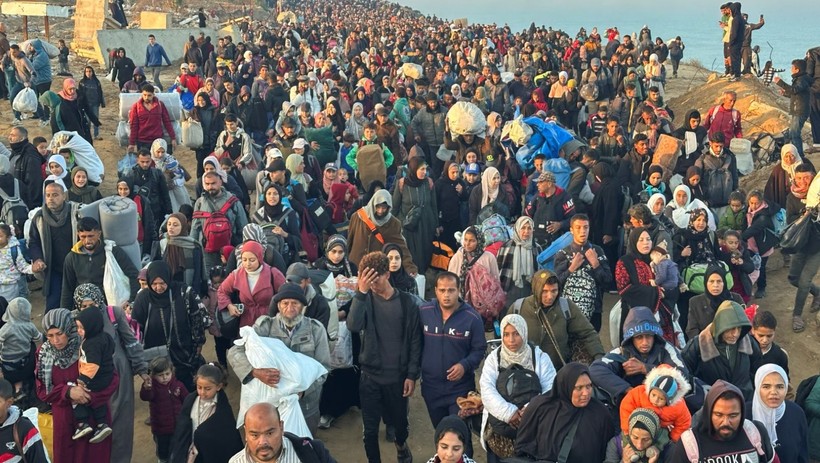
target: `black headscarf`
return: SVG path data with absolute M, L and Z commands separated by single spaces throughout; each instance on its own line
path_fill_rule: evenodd
M 591 171 L 593 175 L 599 178 L 602 184 L 613 176 L 613 171 L 610 165 L 604 162 L 598 162 L 592 167 Z
M 726 274 L 723 268 L 718 265 L 710 265 L 707 269 L 703 277 L 704 285 L 705 286 L 712 274 L 718 274 L 723 281 L 724 285 L 723 291 L 718 296 L 713 296 L 707 289 L 703 292 L 709 302 L 710 306 L 714 312 L 716 312 L 721 303 L 728 300 L 733 300 L 732 296 L 726 283 Z
M 283 194 L 282 190 L 279 186 L 274 183 L 272 183 L 266 187 L 263 194 L 263 207 L 265 214 L 265 218 L 270 220 L 274 220 L 279 217 L 282 213 L 284 207 L 282 202 Z M 276 189 L 279 194 L 279 203 L 274 206 L 269 205 L 266 198 L 266 192 L 271 189 Z
M 405 178 L 405 182 L 406 186 L 417 187 L 423 184 L 426 180 L 426 178 L 419 179 L 417 176 L 417 170 L 423 166 L 426 165 L 426 161 L 421 156 L 417 156 L 409 159 L 407 169 L 407 175 Z
M 439 181 L 449 184 L 453 185 L 459 183 L 459 178 L 457 175 L 455 180 L 451 180 L 449 176 L 449 171 L 450 167 L 457 164 L 452 160 L 448 160 L 445 164 L 439 179 Z
M 147 269 L 147 280 L 149 287 L 148 287 L 151 304 L 155 304 L 159 307 L 168 307 L 170 303 L 170 299 L 172 280 L 169 265 L 163 260 L 157 260 L 150 263 Z M 166 291 L 160 294 L 155 292 L 152 286 L 152 284 L 156 278 L 159 278 L 168 285 Z
M 402 264 L 397 272 L 390 272 L 390 282 L 393 287 L 399 290 L 407 292 L 415 292 L 416 288 L 416 284 L 415 279 L 408 274 Z M 382 247 L 382 251 L 386 256 L 391 250 L 395 250 L 400 254 L 402 261 L 406 257 L 404 256 L 401 248 L 395 243 L 387 243 Z
M 637 244 L 641 234 L 644 232 L 649 232 L 647 228 L 641 227 L 634 228 L 629 234 L 627 244 L 626 255 L 631 255 L 634 259 L 643 261 L 646 263 L 650 263 L 650 258 L 649 254 L 641 254 L 637 248 Z

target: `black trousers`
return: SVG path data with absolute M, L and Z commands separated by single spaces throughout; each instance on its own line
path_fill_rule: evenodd
M 391 423 L 396 429 L 396 445 L 402 445 L 406 443 L 409 434 L 408 411 L 408 398 L 403 397 L 403 380 L 387 385 L 378 384 L 374 381 L 372 376 L 362 372 L 359 385 L 362 418 L 363 424 L 363 438 L 366 456 L 369 463 L 381 463 L 379 444 L 379 430 L 382 416 L 386 417 L 385 422 Z
M 742 46 L 730 46 L 731 74 L 736 77 L 741 77 L 741 66 Z
M 810 119 L 812 132 L 813 145 L 820 145 L 820 92 L 812 92 L 810 99 Z
M 108 405 L 106 404 L 93 408 L 84 404 L 77 404 L 73 409 L 73 415 L 78 422 L 89 423 L 89 418 L 93 416 L 95 424 L 99 425 L 100 424 L 106 423 L 106 417 L 108 410 Z

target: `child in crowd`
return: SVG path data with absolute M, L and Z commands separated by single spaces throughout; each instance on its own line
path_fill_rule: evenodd
M 9 225 L 0 222 L 0 295 L 9 301 L 19 296 L 27 296 L 26 277 L 23 275 L 32 275 L 33 273 L 30 263 L 26 262 L 25 258 L 22 253 L 20 244 Z
M 214 322 L 208 327 L 209 332 L 215 337 L 221 337 L 220 322 L 217 318 L 218 314 L 217 298 L 217 294 L 219 287 L 227 274 L 226 268 L 222 265 L 217 265 L 209 268 L 209 273 L 208 292 L 207 297 L 202 300 L 211 318 Z M 221 363 L 224 359 L 218 359 Z
M 58 39 L 58 47 L 59 52 L 58 57 L 59 70 L 58 75 L 61 76 L 70 76 L 72 75 L 69 70 L 68 61 L 69 53 L 69 49 L 63 39 Z
M 184 401 L 176 423 L 175 437 L 171 454 L 176 455 L 188 455 L 187 461 L 207 461 L 218 462 L 227 461 L 243 448 L 242 438 L 236 428 L 236 419 L 224 389 L 227 384 L 227 372 L 220 364 L 209 363 L 200 367 L 195 377 L 196 391 L 189 394 Z M 196 458 L 201 454 L 207 458 Z M 184 457 L 179 461 L 186 461 Z
M 43 462 L 47 461 L 44 445 L 38 430 L 22 413 L 18 406 L 14 405 L 16 400 L 11 383 L 5 379 L 0 379 L 0 435 L 8 443 L 0 448 L 0 461 L 9 462 L 13 461 L 34 462 Z
M 663 168 L 659 165 L 654 165 L 654 164 L 649 167 L 647 181 L 642 182 L 644 191 L 647 193 L 647 197 L 651 197 L 653 195 L 659 193 L 665 196 L 667 203 L 671 198 L 670 190 L 667 185 L 663 180 Z
M 695 166 L 690 166 L 687 170 L 683 183 L 685 185 L 689 188 L 691 193 L 690 200 L 694 201 L 696 199 L 706 203 L 707 199 L 704 191 L 701 185 L 702 173 L 700 168 Z
M 139 393 L 140 399 L 149 403 L 149 413 L 152 432 L 156 446 L 156 455 L 160 462 L 169 461 L 172 438 L 175 430 L 177 418 L 181 411 L 183 402 L 188 395 L 187 389 L 174 375 L 174 367 L 169 357 L 157 357 L 151 361 L 149 367 L 151 380 L 143 382 Z
M 68 184 L 68 182 L 65 182 L 65 178 L 68 174 L 68 170 L 66 161 L 64 157 L 60 154 L 55 154 L 50 156 L 47 163 L 47 167 L 49 175 L 54 175 L 64 180 L 64 182 Z
M 42 164 L 41 168 L 43 177 L 44 180 L 48 176 L 46 172 L 47 166 L 47 162 L 51 154 L 48 149 L 49 142 L 43 136 L 38 136 L 32 139 L 32 143 L 35 147 L 42 158 Z
M 742 231 L 746 228 L 747 224 L 746 215 L 745 196 L 742 191 L 737 190 L 729 194 L 729 205 L 724 214 L 720 219 L 718 226 L 720 228 L 725 228 L 733 230 Z
M 761 354 L 758 365 L 751 365 L 755 369 L 759 366 L 771 363 L 778 365 L 789 375 L 789 357 L 787 351 L 774 342 L 777 325 L 777 320 L 771 312 L 759 310 L 755 315 L 752 322 L 752 328 L 751 332 L 754 338 L 760 346 Z
M 653 248 L 650 253 L 650 257 L 651 261 L 650 265 L 656 277 L 650 281 L 653 286 L 664 288 L 664 300 L 668 307 L 673 307 L 677 303 L 681 290 L 679 290 L 681 282 L 677 265 L 671 257 L 664 246 L 659 245 Z
M 760 76 L 764 85 L 768 87 L 773 81 L 775 74 L 779 72 L 784 72 L 786 69 L 776 69 L 774 68 L 771 60 L 767 60 L 765 64 Z
M 354 169 L 347 163 L 347 157 L 350 152 L 351 151 L 356 140 L 352 134 L 345 132 L 342 137 L 342 144 L 340 145 L 337 164 L 339 165 L 340 169 L 338 176 L 341 172 L 345 172 L 346 177 L 355 173 Z
M 0 330 L 0 360 L 2 360 L 2 369 L 3 377 L 14 385 L 14 397 L 18 402 L 26 396 L 23 390 L 23 382 L 34 380 L 34 363 L 31 358 L 31 352 L 34 347 L 34 343 L 42 341 L 42 335 L 31 321 L 31 304 L 24 298 L 18 297 L 10 300 L 2 319 L 5 323 Z
M 691 388 L 688 382 L 680 371 L 671 366 L 663 364 L 654 368 L 647 374 L 643 384 L 633 388 L 625 395 L 620 407 L 620 420 L 621 428 L 624 432 L 628 432 L 629 415 L 637 408 L 644 408 L 652 410 L 659 416 L 661 426 L 669 431 L 669 439 L 676 442 L 684 432 L 691 427 L 691 416 L 686 405 L 684 398 Z
M 113 338 L 103 330 L 104 322 L 102 311 L 96 307 L 90 307 L 79 312 L 76 321 L 78 333 L 82 340 L 80 347 L 78 384 L 88 391 L 91 396 L 91 401 L 87 404 L 75 404 L 73 412 L 77 425 L 72 440 L 77 440 L 93 433 L 89 441 L 92 444 L 101 442 L 111 435 L 112 431 L 108 423 L 109 415 L 108 398 L 97 397 L 99 392 L 109 388 L 112 382 L 118 381 L 113 364 L 113 358 L 115 347 Z M 92 427 L 89 418 L 93 417 L 96 427 Z
M 719 248 L 717 258 L 724 262 L 728 265 L 733 278 L 733 286 L 729 290 L 740 295 L 744 302 L 747 303 L 751 300 L 752 294 L 752 286 L 756 281 L 759 275 L 759 269 L 755 269 L 756 266 L 749 251 L 744 247 L 739 230 L 725 230 Z
M 597 111 L 588 118 L 586 130 L 586 137 L 588 138 L 597 137 L 606 129 L 608 106 L 604 104 L 598 106 Z

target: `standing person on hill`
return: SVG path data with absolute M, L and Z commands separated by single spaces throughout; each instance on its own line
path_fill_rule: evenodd
M 742 15 L 740 2 L 732 2 L 728 4 L 731 15 L 731 19 L 729 22 L 729 37 L 728 41 L 729 47 L 730 72 L 729 82 L 734 82 L 741 78 L 741 68 L 742 50 L 746 27 L 746 23 Z
M 810 119 L 812 130 L 812 138 L 813 144 L 806 153 L 812 153 L 820 151 L 820 46 L 807 50 L 806 55 L 807 66 L 806 71 L 808 76 L 812 81 L 810 93 Z
M 715 133 L 720 132 L 724 134 L 724 143 L 728 146 L 733 138 L 743 138 L 741 122 L 742 116 L 739 110 L 734 108 L 737 98 L 737 93 L 731 90 L 727 90 L 723 92 L 721 104 L 713 107 L 708 111 L 702 122 L 702 126 L 707 130 L 710 140 Z
M 810 95 L 813 82 L 806 72 L 807 65 L 806 60 L 800 59 L 792 60 L 791 68 L 792 84 L 790 85 L 783 81 L 777 74 L 772 81 L 781 88 L 781 93 L 790 97 L 790 112 L 791 120 L 789 128 L 789 133 L 791 138 L 791 142 L 797 149 L 801 157 L 804 153 L 803 149 L 802 130 L 804 125 L 810 114 Z
M 97 119 L 99 123 L 99 111 L 101 107 L 105 109 L 105 99 L 103 93 L 102 85 L 99 79 L 98 79 L 92 66 L 85 66 L 83 78 L 80 80 L 77 92 L 80 98 L 85 102 L 86 116 L 93 123 L 92 117 Z M 100 124 L 94 124 L 94 133 L 93 135 L 96 140 L 100 140 L 99 132 Z
M 148 44 L 146 48 L 146 55 L 144 65 L 145 68 L 150 68 L 152 71 L 152 82 L 163 92 L 163 87 L 160 81 L 160 75 L 163 59 L 166 61 L 168 66 L 172 64 L 162 45 L 158 44 L 154 35 L 150 34 L 148 37 Z

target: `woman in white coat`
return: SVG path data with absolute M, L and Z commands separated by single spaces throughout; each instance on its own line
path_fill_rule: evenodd
M 482 420 L 481 442 L 487 453 L 487 463 L 496 463 L 507 457 L 513 456 L 514 435 L 521 420 L 524 408 L 531 398 L 550 390 L 554 382 L 556 371 L 550 357 L 538 347 L 528 343 L 527 324 L 523 317 L 517 314 L 509 314 L 502 319 L 500 327 L 502 335 L 501 344 L 486 357 L 480 379 L 480 387 L 484 409 Z M 520 393 L 527 388 L 516 388 L 517 397 L 508 396 L 514 391 L 504 391 L 512 376 L 518 383 L 529 384 L 529 390 L 532 395 L 528 399 Z

